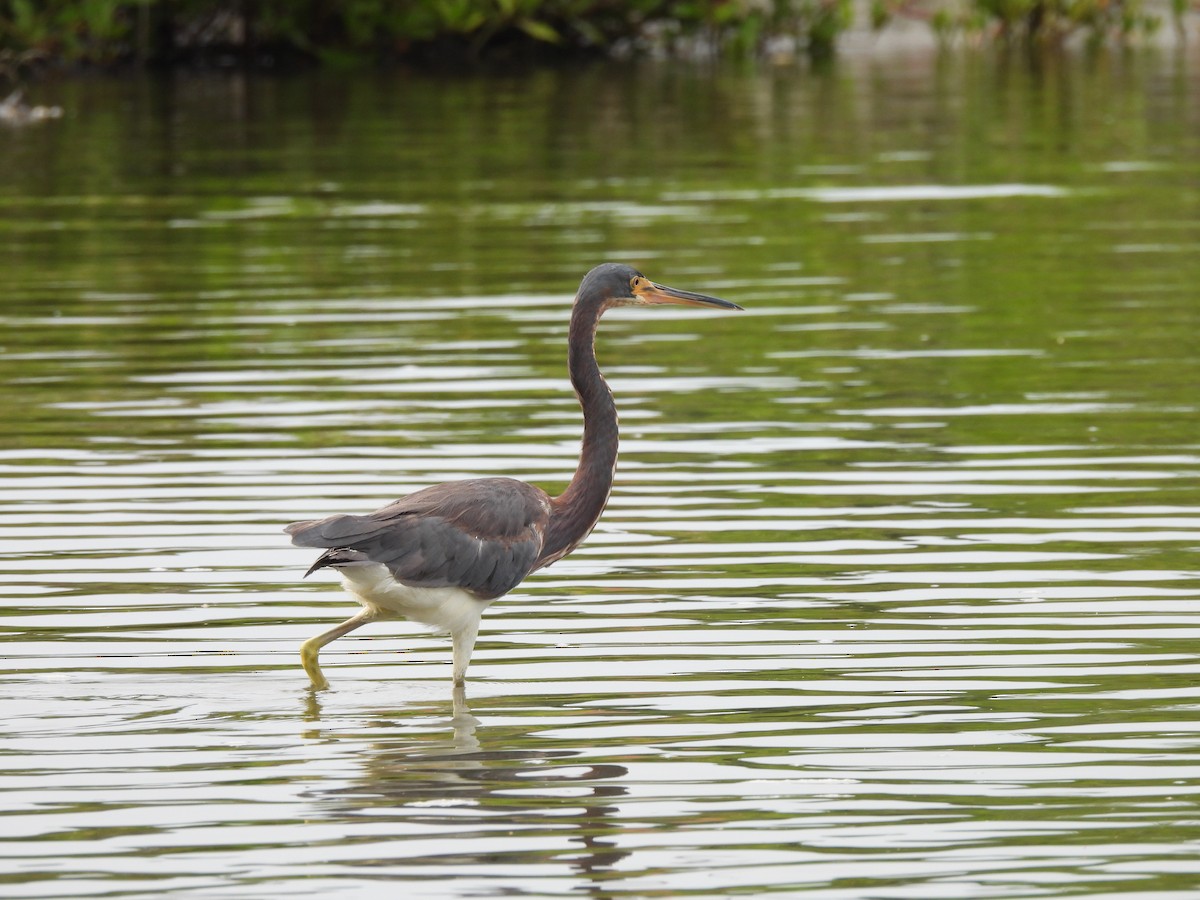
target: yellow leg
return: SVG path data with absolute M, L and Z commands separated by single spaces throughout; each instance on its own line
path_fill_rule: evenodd
M 303 666 L 311 681 L 314 690 L 326 690 L 330 686 L 319 665 L 318 658 L 320 650 L 329 643 L 357 628 L 379 617 L 379 613 L 372 609 L 363 609 L 362 611 L 334 628 L 305 642 L 301 647 L 300 653 Z

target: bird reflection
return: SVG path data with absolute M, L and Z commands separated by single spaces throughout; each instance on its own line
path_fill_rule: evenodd
M 512 723 L 519 710 L 502 711 L 504 724 L 487 725 L 474 715 L 460 684 L 449 701 L 432 705 L 442 729 L 413 731 L 414 711 L 426 727 L 430 708 L 372 712 L 369 727 L 358 731 L 370 740 L 358 754 L 363 766 L 351 785 L 311 792 L 309 796 L 318 801 L 317 811 L 334 820 L 359 823 L 365 818 L 375 825 L 385 822 L 439 826 L 453 823 L 464 848 L 472 846 L 471 838 L 485 839 L 518 834 L 533 839 L 542 836 L 553 847 L 562 836 L 579 849 L 553 854 L 554 863 L 566 863 L 586 879 L 588 896 L 609 898 L 606 873 L 630 853 L 617 848 L 613 839 L 621 830 L 616 801 L 629 792 L 619 781 L 629 774 L 625 765 L 584 760 L 584 750 L 550 749 L 522 723 Z M 526 850 L 496 851 L 493 840 L 470 862 L 494 864 L 529 863 Z M 317 691 L 308 695 L 308 718 L 316 727 L 306 735 L 316 740 L 336 736 L 320 725 L 321 707 Z M 408 868 L 419 865 L 446 866 L 446 855 L 407 857 L 390 861 Z M 455 852 L 455 859 L 469 859 L 470 850 Z M 338 728 L 336 738 L 347 741 L 346 732 Z M 390 860 L 376 858 L 375 864 L 387 866 Z
M 61 107 L 53 106 L 29 106 L 22 101 L 23 91 L 18 89 L 11 92 L 4 100 L 0 101 L 0 122 L 12 125 L 24 125 L 62 117 L 63 111 Z

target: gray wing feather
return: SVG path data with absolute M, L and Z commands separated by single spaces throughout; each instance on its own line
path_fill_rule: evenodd
M 286 528 L 295 545 L 328 549 L 313 567 L 348 565 L 369 561 L 386 565 L 398 582 L 421 587 L 459 586 L 486 600 L 510 592 L 532 569 L 541 552 L 549 511 L 549 499 L 541 490 L 513 479 L 490 478 L 439 485 L 413 494 L 368 515 L 339 515 L 320 520 L 294 523 Z

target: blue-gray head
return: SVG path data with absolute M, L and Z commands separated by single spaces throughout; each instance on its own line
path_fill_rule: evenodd
M 576 304 L 598 304 L 602 307 L 676 304 L 738 310 L 743 309 L 736 304 L 711 296 L 680 290 L 650 281 L 636 269 L 626 264 L 616 263 L 604 263 L 593 268 L 583 279 L 576 296 Z

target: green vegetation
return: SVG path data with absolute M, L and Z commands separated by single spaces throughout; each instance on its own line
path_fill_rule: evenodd
M 756 50 L 768 35 L 788 34 L 817 49 L 828 49 L 839 32 L 850 23 L 850 0 L 529 0 L 425 0 L 421 2 L 388 2 L 384 0 L 263 0 L 254 4 L 235 0 L 0 0 L 0 48 L 11 54 L 32 51 L 65 61 L 107 64 L 126 61 L 167 62 L 203 55 L 291 56 L 330 62 L 445 56 L 451 60 L 503 53 L 605 51 L 636 40 L 670 49 L 683 41 L 745 52 Z
M 1084 33 L 1092 43 L 1114 36 L 1124 39 L 1139 33 L 1151 33 L 1161 25 L 1160 18 L 1146 11 L 1143 0 L 973 0 L 957 15 L 942 7 L 931 17 L 931 23 L 937 32 L 943 35 L 955 31 L 984 32 L 990 30 L 1005 39 L 1019 38 L 1032 42 L 1059 42 L 1076 33 Z M 1175 0 L 1172 10 L 1177 22 L 1186 10 L 1183 0 Z
M 838 36 L 853 24 L 853 0 L 407 0 L 258 0 L 0 0 L 0 70 L 17 68 L 31 57 L 80 64 L 159 64 L 212 60 L 224 64 L 310 60 L 328 63 L 383 62 L 407 59 L 456 61 L 492 57 L 526 57 L 611 52 L 641 46 L 664 52 L 754 54 L 776 45 L 824 56 L 833 51 Z M 1097 40 L 1154 29 L 1160 20 L 1144 11 L 1143 0 L 938 0 L 929 11 L 906 0 L 873 0 L 870 25 L 881 27 L 899 16 L 925 18 L 940 35 L 961 31 L 1052 41 L 1082 30 Z M 1189 0 L 1172 0 L 1177 20 Z

